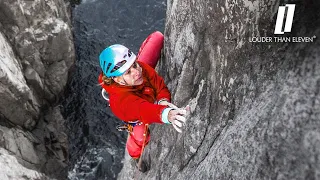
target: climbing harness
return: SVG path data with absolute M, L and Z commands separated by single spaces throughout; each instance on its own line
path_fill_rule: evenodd
M 129 133 L 131 133 L 133 131 L 133 127 L 138 126 L 136 125 L 140 125 L 143 123 L 139 121 L 134 121 L 136 122 L 129 122 L 131 123 L 124 122 L 124 124 L 116 126 L 116 129 L 119 131 L 124 131 L 124 130 L 128 132 Z
M 137 164 L 137 167 L 139 171 L 141 170 L 142 166 L 142 155 L 144 151 L 145 145 L 146 147 L 146 142 L 149 131 L 148 128 L 149 125 L 147 124 L 145 124 L 143 136 L 143 142 L 141 150 L 141 154 L 139 158 L 139 160 Z M 136 122 L 130 123 L 126 123 L 122 125 L 119 125 L 116 127 L 118 131 L 122 131 L 126 130 L 130 135 L 128 136 L 131 136 L 133 131 L 133 127 L 138 126 L 136 125 L 141 125 L 144 123 L 137 121 Z

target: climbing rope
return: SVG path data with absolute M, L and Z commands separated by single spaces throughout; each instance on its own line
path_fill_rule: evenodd
M 142 159 L 142 155 L 146 144 L 146 140 L 148 131 L 148 124 L 145 124 L 145 130 L 143 136 L 144 136 L 143 147 L 142 145 L 141 155 L 139 159 L 138 166 L 139 170 L 141 167 Z

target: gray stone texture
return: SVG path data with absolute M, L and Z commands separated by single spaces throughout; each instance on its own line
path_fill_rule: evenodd
M 118 179 L 234 179 L 238 180 L 257 179 L 320 179 L 320 54 L 320 14 L 318 10 L 320 6 L 320 2 L 316 0 L 302 1 L 291 1 L 296 7 L 292 32 L 281 37 L 297 36 L 306 37 L 316 37 L 314 42 L 304 43 L 255 43 L 249 42 L 250 37 L 265 36 L 274 36 L 274 27 L 277 15 L 278 6 L 290 2 L 280 0 L 249 1 L 221 0 L 214 1 L 206 0 L 197 1 L 177 0 L 168 0 L 165 40 L 164 56 L 157 68 L 171 90 L 174 103 L 180 107 L 190 105 L 191 113 L 188 117 L 188 121 L 183 133 L 179 134 L 169 125 L 153 125 L 151 132 L 151 140 L 144 153 L 143 159 L 149 163 L 150 169 L 147 173 L 141 174 L 131 166 L 128 158 L 126 158 L 124 167 L 120 174 Z
M 7 0 L 1 0 L 0 5 L 0 98 L 0 146 L 15 156 L 18 162 L 27 168 L 36 170 L 46 174 L 50 177 L 54 177 L 60 179 L 66 179 L 67 175 L 68 152 L 67 151 L 67 137 L 65 133 L 64 120 L 60 111 L 60 107 L 57 102 L 66 85 L 68 76 L 68 71 L 74 62 L 75 56 L 71 28 L 69 7 L 64 0 L 21 0 L 17 1 Z

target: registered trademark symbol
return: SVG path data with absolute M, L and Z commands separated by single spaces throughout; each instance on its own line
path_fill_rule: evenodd
M 313 38 L 316 38 L 316 35 L 314 35 Z

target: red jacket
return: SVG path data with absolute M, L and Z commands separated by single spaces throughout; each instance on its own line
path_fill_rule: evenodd
M 124 86 L 117 83 L 113 83 L 110 85 L 106 85 L 102 84 L 102 72 L 98 79 L 99 83 L 103 85 L 101 86 L 108 92 L 110 101 L 110 106 L 113 113 L 120 119 L 126 122 L 134 121 L 139 120 L 146 124 L 157 123 L 162 123 L 161 118 L 162 111 L 168 106 L 153 104 L 161 99 L 167 99 L 170 103 L 171 97 L 170 93 L 164 82 L 163 78 L 158 75 L 153 68 L 146 64 L 142 62 L 138 62 L 142 68 L 143 80 L 143 84 L 136 86 Z

